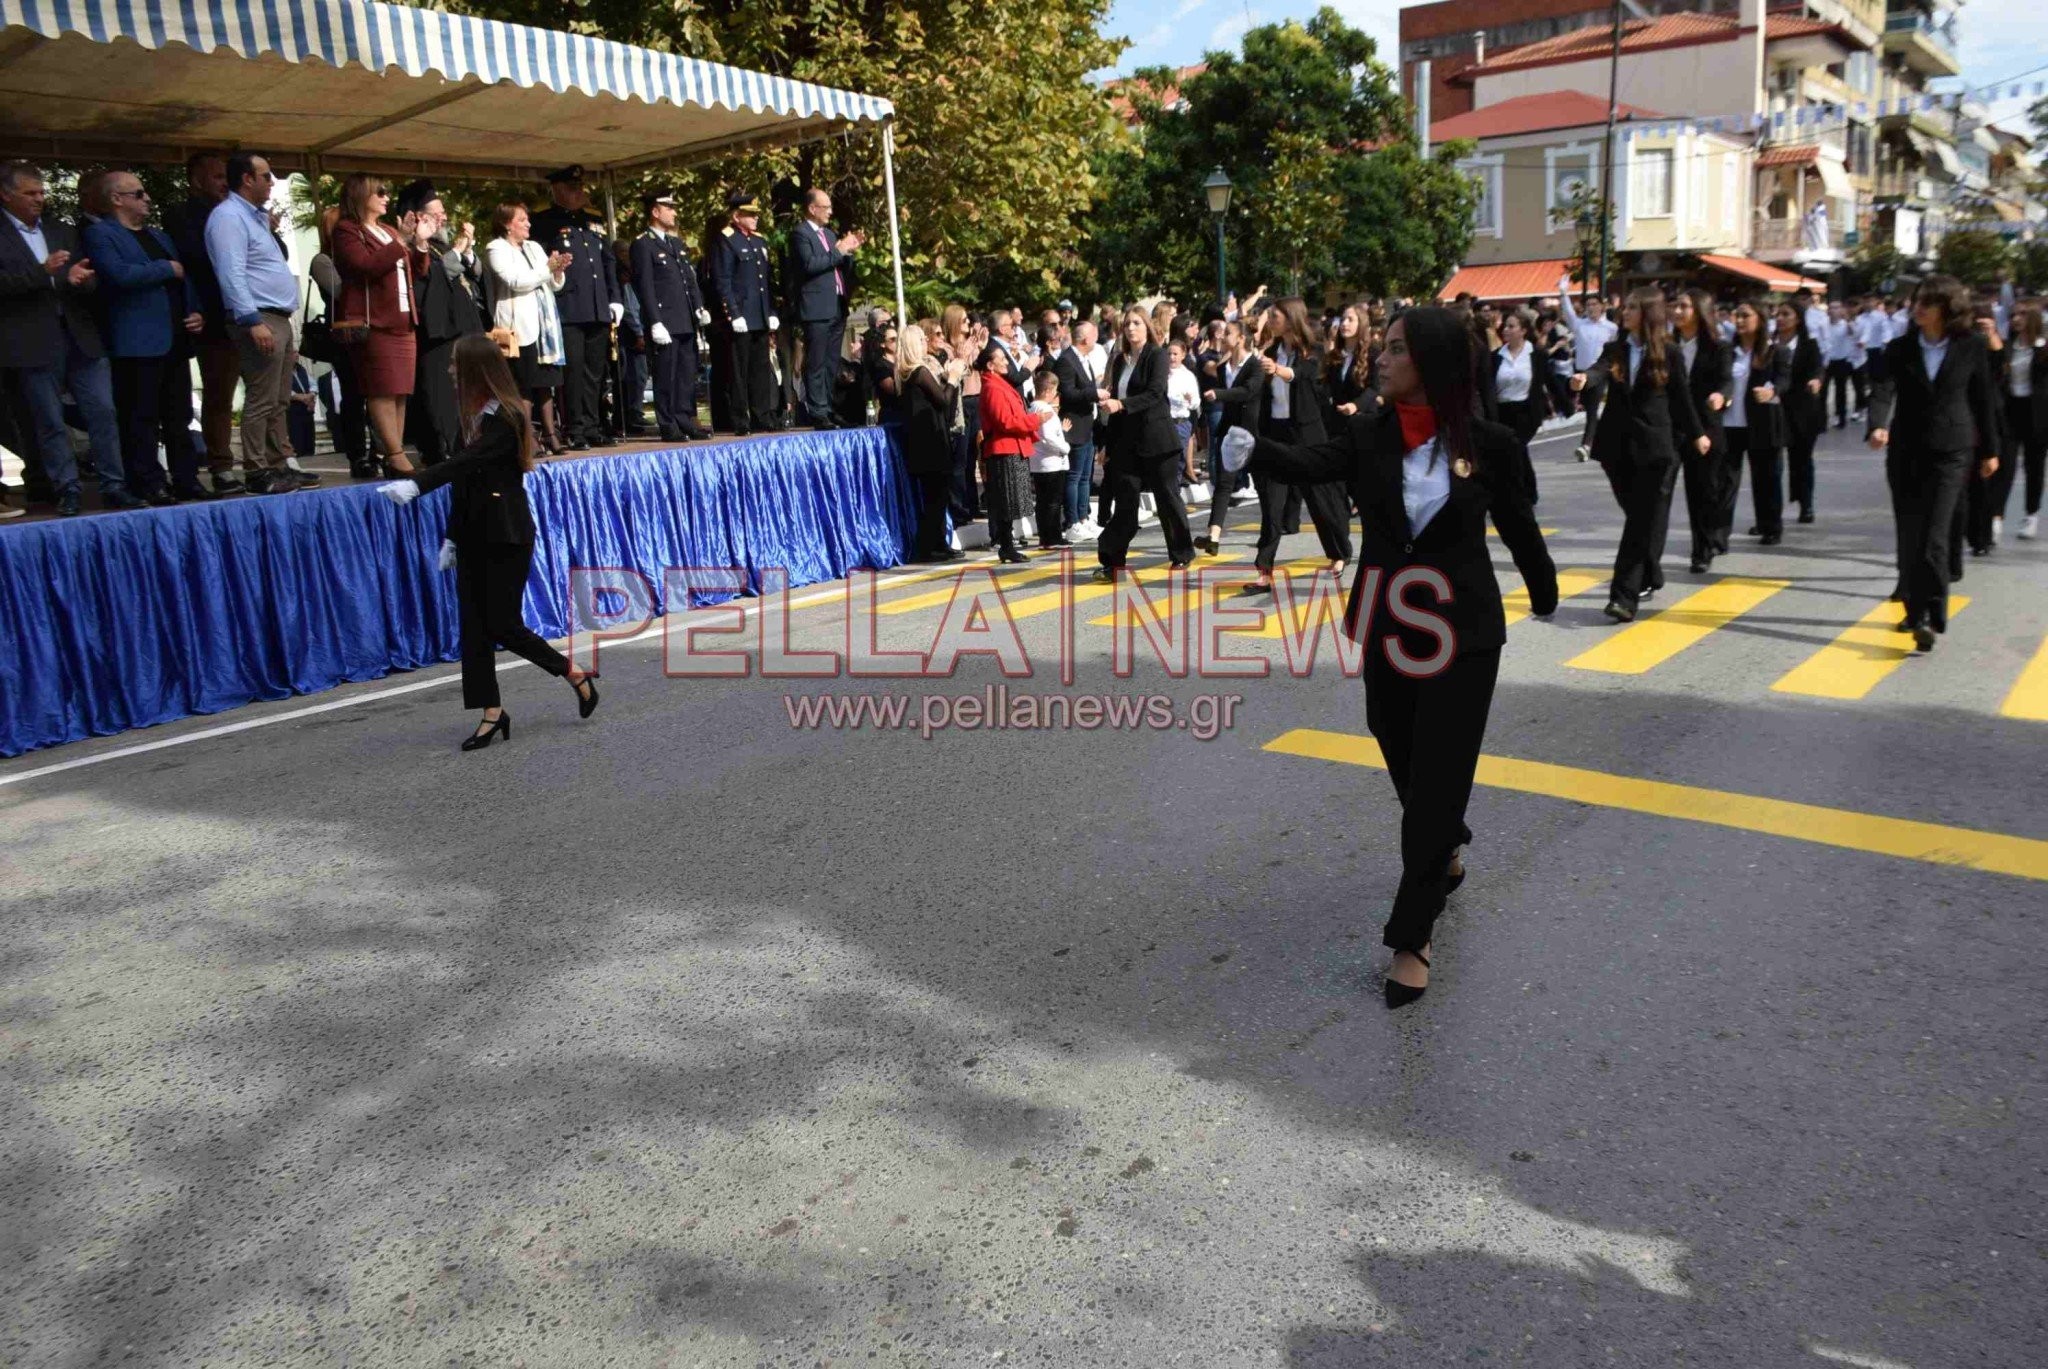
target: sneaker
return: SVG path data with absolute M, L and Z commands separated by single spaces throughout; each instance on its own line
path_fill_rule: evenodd
M 231 471 L 212 472 L 211 479 L 212 490 L 216 496 L 228 496 L 246 492 L 247 486 Z
M 322 477 L 318 472 L 308 471 L 293 465 L 288 465 L 286 468 L 293 478 L 295 485 L 300 488 L 314 488 L 320 485 Z
M 1590 450 L 1587 446 L 1581 445 L 1574 449 L 1574 453 L 1575 459 L 1579 462 L 1587 462 L 1590 458 Z
M 2019 538 L 2025 540 L 2033 540 L 2038 536 L 2039 522 L 2039 513 L 2026 514 L 2022 521 L 2018 534 Z
M 264 470 L 251 473 L 246 483 L 248 492 L 257 495 L 287 494 L 298 489 L 298 482 L 287 467 L 274 470 Z

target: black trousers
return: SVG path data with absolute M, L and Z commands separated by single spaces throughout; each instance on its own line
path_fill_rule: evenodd
M 464 707 L 477 710 L 501 706 L 494 657 L 499 644 L 557 678 L 567 674 L 568 660 L 524 623 L 521 601 L 532 559 L 532 546 L 485 544 L 458 548 L 456 569 Z
M 1661 557 L 1668 532 L 1670 504 L 1678 472 L 1678 462 L 1657 460 L 1645 463 L 1615 462 L 1604 465 L 1610 485 L 1625 518 L 1614 566 L 1609 597 L 1633 609 L 1645 588 L 1662 587 Z
M 1818 434 L 1801 435 L 1795 430 L 1788 434 L 1787 455 L 1790 502 L 1798 504 L 1803 511 L 1811 512 L 1815 494 L 1815 467 L 1813 454 Z
M 1465 820 L 1500 662 L 1500 648 L 1461 651 L 1443 673 L 1421 680 L 1398 672 L 1377 646 L 1368 646 L 1364 668 L 1367 726 L 1379 745 L 1401 806 L 1402 875 L 1381 941 L 1391 949 L 1414 952 L 1428 944 L 1447 897 L 1448 867 L 1455 850 L 1473 839 Z
M 973 521 L 980 516 L 980 502 L 977 485 L 975 440 L 979 430 L 979 394 L 962 396 L 964 431 L 952 434 L 953 482 L 951 513 L 956 525 Z
M 1727 478 L 1728 459 L 1725 441 L 1717 441 L 1706 455 L 1690 454 L 1681 463 L 1690 535 L 1690 560 L 1694 563 L 1708 563 L 1726 547 L 1717 543 L 1716 538 L 1724 505 L 1723 486 Z
M 2030 515 L 2038 513 L 2042 502 L 2044 477 L 2044 457 L 2048 457 L 2048 425 L 2036 426 L 2032 417 L 2031 398 L 2008 397 L 2006 413 L 2007 460 L 2003 463 L 2024 469 L 2024 512 Z
M 1586 380 L 1583 388 L 1578 392 L 1581 410 L 1586 416 L 1586 424 L 1582 444 L 1589 449 L 1593 446 L 1601 401 L 1610 378 L 1605 366 L 1597 364 L 1585 372 Z
M 1956 518 L 1975 460 L 1971 452 L 1932 452 L 1903 450 L 1895 443 L 1886 454 L 1886 474 L 1892 497 L 1897 539 L 1899 573 L 1906 618 L 1924 621 L 1938 630 L 1945 629 L 1949 587 L 1954 575 L 1952 540 Z
M 622 435 L 633 437 L 641 436 L 646 430 L 644 397 L 647 392 L 653 343 L 644 341 L 644 350 L 637 349 L 622 333 L 617 368 L 617 378 L 619 395 L 615 426 Z
M 775 428 L 773 381 L 770 359 L 770 339 L 765 329 L 730 334 L 731 364 L 728 377 L 727 404 L 733 432 L 739 436 Z
M 1124 566 L 1130 544 L 1138 530 L 1141 493 L 1152 493 L 1169 557 L 1175 563 L 1188 563 L 1194 555 L 1192 536 L 1180 494 L 1181 452 L 1172 451 L 1158 455 L 1131 459 L 1111 458 L 1105 473 L 1105 500 L 1109 505 L 1109 519 L 1098 542 L 1098 559 L 1104 567 L 1117 568 Z
M 919 497 L 919 513 L 912 555 L 913 560 L 928 560 L 949 546 L 946 521 L 954 474 L 949 470 L 919 473 L 915 476 Z
M 414 400 L 408 407 L 406 422 L 409 436 L 420 452 L 423 464 L 432 465 L 446 459 L 461 445 L 460 416 L 449 366 L 455 339 L 432 343 L 420 338 Z
M 697 430 L 697 382 L 699 363 L 697 336 L 692 333 L 673 337 L 667 346 L 649 345 L 656 426 L 663 439 L 674 439 Z
M 1542 408 L 1533 398 L 1526 401 L 1499 401 L 1498 408 L 1501 422 L 1512 429 L 1524 447 L 1520 477 L 1531 504 L 1538 502 L 1538 489 L 1532 461 L 1525 448 L 1540 428 L 1542 421 Z
M 1067 471 L 1032 472 L 1036 522 L 1041 546 L 1056 545 L 1064 541 Z
M 599 442 L 606 437 L 599 402 L 605 381 L 609 341 L 609 323 L 564 323 L 562 327 L 565 355 L 562 390 L 563 406 L 559 427 L 565 441 L 583 445 Z
M 1744 468 L 1749 456 L 1750 429 L 1746 426 L 1724 428 L 1723 442 L 1718 451 L 1721 463 L 1717 491 L 1718 504 L 1711 529 L 1710 548 L 1715 556 L 1728 552 L 1741 488 Z
M 1981 475 L 1976 462 L 1972 462 L 1966 496 L 1966 533 L 1968 546 L 1981 552 L 1993 547 L 1993 520 L 2003 517 L 2021 464 L 2021 451 L 2031 443 L 2031 399 L 2005 397 L 2004 447 L 2000 455 L 1998 470 L 1988 478 Z
M 803 379 L 804 405 L 808 420 L 815 428 L 835 426 L 833 411 L 834 375 L 843 343 L 845 318 L 843 314 L 829 320 L 807 321 L 802 323 L 805 350 Z
M 1756 528 L 1759 534 L 1766 536 L 1782 535 L 1783 525 L 1782 452 L 1776 445 L 1759 444 L 1748 445 L 1747 456 L 1752 488 L 1752 497 Z
M 1837 360 L 1828 363 L 1827 370 L 1828 389 L 1834 399 L 1834 410 L 1838 427 L 1846 426 L 1852 410 L 1849 402 L 1853 388 L 1856 410 L 1865 404 L 1863 374 L 1847 360 Z
M 120 430 L 121 453 L 128 490 L 139 496 L 166 487 L 165 475 L 157 459 L 158 442 L 162 442 L 169 463 L 170 485 L 186 490 L 198 486 L 198 456 L 189 434 L 193 416 L 189 361 L 176 351 L 164 357 L 111 359 L 112 395 Z
M 347 460 L 353 473 L 370 459 L 366 407 L 355 372 L 353 354 L 349 348 L 337 348 L 332 365 L 339 402 L 338 411 L 330 411 L 328 422 L 330 435 L 337 449 Z
M 1277 527 L 1283 532 L 1297 530 L 1302 506 L 1306 506 L 1325 556 L 1331 560 L 1352 561 L 1355 555 L 1349 527 L 1350 514 L 1346 486 L 1341 482 L 1326 482 L 1320 484 L 1301 486 L 1282 485 L 1283 506 Z M 1298 427 L 1291 419 L 1269 419 L 1261 424 L 1260 436 L 1282 443 L 1293 444 L 1299 441 Z M 1260 550 L 1266 557 L 1264 568 L 1270 570 L 1273 551 L 1267 545 L 1268 520 L 1263 517 L 1265 499 L 1262 495 L 1262 522 Z M 1277 549 L 1277 536 L 1272 546 Z

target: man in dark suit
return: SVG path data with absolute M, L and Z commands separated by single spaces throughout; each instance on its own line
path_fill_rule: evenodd
M 233 435 L 235 393 L 240 383 L 240 359 L 234 340 L 228 331 L 222 295 L 206 246 L 205 231 L 210 212 L 228 196 L 225 156 L 218 152 L 204 151 L 193 154 L 187 164 L 188 199 L 163 211 L 163 226 L 177 248 L 204 322 L 192 345 L 200 373 L 202 394 L 200 420 L 214 493 L 235 495 L 245 488 L 234 472 Z
M 809 422 L 815 428 L 832 427 L 832 380 L 842 343 L 853 283 L 853 255 L 864 241 L 856 231 L 837 237 L 828 226 L 833 206 L 829 193 L 813 187 L 804 198 L 804 220 L 791 232 L 791 289 L 805 344 L 804 389 Z
M 1066 521 L 1064 531 L 1085 523 L 1095 457 L 1095 423 L 1097 382 L 1085 358 L 1076 350 L 1065 320 L 1054 316 L 1057 321 L 1047 326 L 1045 344 L 1058 385 L 1058 404 L 1070 449 L 1068 478 L 1063 503 Z
M 732 222 L 724 229 L 711 250 L 714 310 L 730 343 L 732 360 L 727 380 L 732 428 L 737 436 L 776 429 L 770 359 L 770 335 L 781 326 L 774 311 L 775 286 L 772 260 L 758 229 L 760 209 L 753 197 L 737 190 L 727 196 Z
M 1884 348 L 1883 376 L 1875 386 L 1868 413 L 1870 448 L 1886 451 L 1886 475 L 1894 507 L 1904 617 L 1899 630 L 1912 633 L 1917 651 L 1932 651 L 1937 633 L 1945 632 L 1952 569 L 1951 545 L 1956 517 L 1973 466 L 1987 478 L 1997 470 L 1998 429 L 1986 342 L 1973 331 L 1969 291 L 1951 276 L 1934 275 L 1919 283 L 1912 305 L 1913 329 Z
M 613 445 L 601 418 L 600 397 L 605 383 L 611 328 L 620 321 L 625 310 L 614 257 L 603 230 L 603 220 L 590 209 L 582 165 L 572 165 L 548 174 L 552 206 L 531 217 L 530 238 L 548 252 L 564 252 L 572 257 L 562 288 L 555 297 L 563 332 L 564 350 L 562 434 L 569 449 Z
M 1135 308 L 1125 316 L 1123 345 L 1112 356 L 1104 388 L 1098 392 L 1099 412 L 1106 421 L 1108 454 L 1104 478 L 1114 510 L 1098 544 L 1097 581 L 1111 584 L 1124 564 L 1139 521 L 1139 495 L 1149 491 L 1153 496 L 1171 564 L 1178 569 L 1193 562 L 1194 548 L 1179 490 L 1181 448 L 1167 406 L 1168 357 L 1165 348 L 1151 343 L 1147 316 Z
M 62 517 L 81 512 L 80 480 L 64 418 L 63 399 L 68 391 L 86 421 L 103 504 L 115 510 L 146 507 L 126 487 L 109 367 L 90 305 L 97 278 L 71 227 L 43 214 L 45 185 L 37 168 L 17 161 L 0 168 L 0 364 L 22 396 L 35 430 L 36 441 Z
M 632 283 L 649 352 L 657 427 L 662 440 L 699 439 L 710 436 L 697 422 L 698 329 L 710 319 L 698 292 L 696 274 L 676 230 L 677 220 L 674 197 L 667 193 L 650 194 L 644 202 L 650 227 L 632 243 L 630 257 Z

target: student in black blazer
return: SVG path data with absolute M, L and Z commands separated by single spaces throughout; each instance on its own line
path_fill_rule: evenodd
M 1380 370 L 1385 407 L 1347 418 L 1332 438 L 1312 447 L 1257 440 L 1249 464 L 1270 477 L 1307 484 L 1344 480 L 1362 516 L 1362 551 L 1346 614 L 1345 634 L 1363 645 L 1367 724 L 1381 749 L 1401 807 L 1402 875 L 1382 941 L 1395 952 L 1384 992 L 1389 1008 L 1414 1002 L 1428 985 L 1432 930 L 1450 892 L 1465 878 L 1460 848 L 1473 838 L 1464 821 L 1505 640 L 1505 617 L 1485 531 L 1489 515 L 1525 581 L 1534 615 L 1548 616 L 1558 603 L 1555 569 L 1520 484 L 1518 442 L 1509 430 L 1475 419 L 1475 359 L 1468 330 L 1447 309 L 1419 308 L 1401 315 L 1389 328 Z
M 1605 472 L 1625 518 L 1605 614 L 1616 622 L 1633 621 L 1640 599 L 1662 586 L 1661 555 L 1668 528 L 1670 502 L 1683 452 L 1705 452 L 1711 445 L 1700 425 L 1680 352 L 1670 335 L 1664 298 L 1656 286 L 1636 289 L 1624 305 L 1622 334 L 1603 351 L 1601 367 L 1609 378 L 1591 452 Z M 1574 377 L 1574 388 L 1584 389 L 1584 374 Z
M 1725 461 L 1720 505 L 1710 544 L 1715 555 L 1727 553 L 1745 466 L 1752 472 L 1752 500 L 1755 517 L 1752 536 L 1769 527 L 1763 544 L 1775 545 L 1782 537 L 1781 409 L 1772 380 L 1776 359 L 1762 305 L 1747 299 L 1731 310 L 1737 336 L 1728 349 L 1730 373 L 1729 406 L 1722 415 Z
M 1181 446 L 1167 406 L 1168 355 L 1164 346 L 1153 343 L 1147 312 L 1134 306 L 1124 315 L 1122 344 L 1111 359 L 1104 388 L 1098 392 L 1098 407 L 1106 427 L 1105 491 L 1114 511 L 1098 542 L 1099 567 L 1094 578 L 1108 584 L 1123 566 L 1138 525 L 1140 492 L 1152 492 L 1171 563 L 1178 568 L 1190 564 L 1195 551 L 1179 489 Z
M 1301 297 L 1278 299 L 1266 316 L 1267 346 L 1260 361 L 1269 377 L 1259 435 L 1286 444 L 1315 445 L 1325 437 L 1325 409 L 1318 341 Z M 1354 556 L 1349 527 L 1349 511 L 1340 483 L 1296 487 L 1269 480 L 1268 485 L 1279 503 L 1268 518 L 1263 497 L 1260 554 L 1270 567 L 1282 533 L 1298 526 L 1300 506 L 1306 505 L 1325 556 L 1331 560 L 1333 571 L 1340 574 Z
M 1494 408 L 1490 417 L 1513 431 L 1525 450 L 1550 412 L 1546 376 L 1548 362 L 1531 338 L 1528 316 L 1511 308 L 1500 323 L 1501 345 L 1480 358 L 1481 389 L 1494 395 Z M 1526 462 L 1522 475 L 1528 500 L 1535 505 L 1539 497 L 1533 462 Z
M 2005 409 L 2003 466 L 2007 468 L 2007 486 L 2024 469 L 2024 519 L 2018 536 L 2030 540 L 2038 534 L 2038 519 L 2043 495 L 2044 457 L 2048 457 L 2048 327 L 2044 327 L 2044 312 L 2041 302 L 2032 299 L 2017 306 L 2011 320 L 2010 354 L 2002 393 Z
M 1774 379 L 1783 417 L 1790 501 L 1800 506 L 1799 523 L 1814 523 L 1814 446 L 1826 428 L 1825 367 L 1818 342 L 1808 332 L 1803 312 L 1791 302 L 1782 302 L 1775 308 L 1777 372 Z
M 2011 452 L 2011 431 L 2014 414 L 2009 399 L 2012 366 L 2016 360 L 2025 365 L 2032 358 L 2020 358 L 1999 333 L 1991 306 L 1979 303 L 1974 310 L 1973 329 L 1984 342 L 1993 395 L 1993 414 L 1997 429 L 1995 448 L 2001 457 L 1992 470 L 1974 470 L 1966 487 L 1964 540 L 1973 556 L 1988 556 L 1995 548 L 2018 464 Z
M 1953 277 L 1935 274 L 1919 283 L 1912 306 L 1913 329 L 1886 346 L 1884 375 L 1873 390 L 1867 443 L 1875 450 L 1887 449 L 1886 472 L 1895 514 L 1901 591 L 1906 612 L 1899 628 L 1912 633 L 1917 651 L 1932 651 L 1936 634 L 1945 631 L 1951 570 L 1950 545 L 1954 516 L 1973 467 L 1988 475 L 1997 469 L 1994 394 L 1984 340 L 1972 333 L 1969 291 Z
M 1328 426 L 1334 428 L 1364 408 L 1375 407 L 1375 398 L 1371 389 L 1373 374 L 1370 329 L 1361 306 L 1355 304 L 1346 307 L 1340 315 L 1331 339 L 1325 370 L 1329 408 Z
M 1244 322 L 1231 319 L 1224 324 L 1224 354 L 1218 359 L 1214 385 L 1204 393 L 1205 401 L 1221 405 L 1221 432 L 1236 427 L 1256 434 L 1264 410 L 1267 375 L 1250 345 Z M 1206 538 L 1196 540 L 1196 547 L 1212 556 L 1219 552 L 1230 505 L 1227 475 L 1219 475 L 1212 497 Z M 1265 489 L 1270 478 L 1258 472 L 1252 474 L 1262 514 L 1262 535 L 1257 556 L 1258 585 L 1269 588 L 1276 537 L 1269 548 L 1263 536 L 1269 497 Z
M 493 656 L 499 643 L 553 676 L 566 677 L 577 693 L 580 716 L 588 718 L 598 704 L 597 671 L 581 671 L 523 623 L 521 601 L 533 557 L 535 530 L 523 482 L 535 459 L 532 426 L 505 358 L 488 335 L 474 334 L 456 341 L 451 362 L 465 442 L 449 459 L 416 475 L 381 487 L 381 492 L 401 506 L 443 484 L 452 486 L 442 567 L 453 561 L 457 583 L 464 707 L 483 709 L 483 720 L 460 747 L 466 751 L 484 748 L 501 732 L 510 741 L 510 719 L 501 704 Z
M 1726 411 L 1733 398 L 1732 352 L 1719 336 L 1717 308 L 1711 295 L 1697 288 L 1684 291 L 1672 302 L 1675 333 L 1686 370 L 1696 414 L 1711 444 L 1708 451 L 1684 453 L 1682 465 L 1691 537 L 1690 572 L 1705 572 L 1721 548 L 1717 543 L 1727 464 Z

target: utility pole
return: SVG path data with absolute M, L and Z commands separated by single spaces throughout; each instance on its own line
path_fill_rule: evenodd
M 1618 118 L 1618 77 L 1623 35 L 1624 0 L 1616 0 L 1613 6 L 1610 84 L 1610 97 L 1606 128 L 1602 175 L 1598 277 L 1598 288 L 1604 297 L 1607 289 L 1608 258 L 1611 229 L 1610 217 L 1613 198 L 1613 183 L 1616 127 Z

